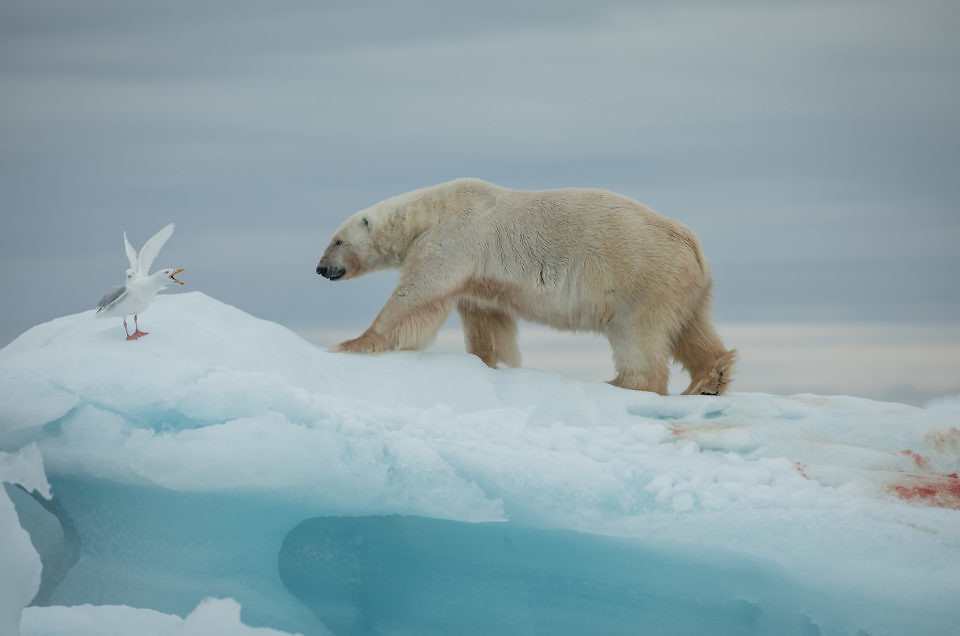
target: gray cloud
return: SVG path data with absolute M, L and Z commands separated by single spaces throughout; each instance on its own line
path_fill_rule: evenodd
M 141 241 L 172 219 L 179 225 L 160 260 L 188 269 L 193 288 L 287 325 L 354 324 L 370 319 L 394 280 L 389 275 L 337 287 L 316 279 L 312 268 L 330 233 L 349 213 L 399 192 L 469 174 L 521 189 L 575 185 L 610 188 L 634 197 L 691 226 L 705 243 L 717 277 L 717 314 L 725 320 L 957 321 L 960 315 L 958 272 L 960 128 L 958 9 L 948 2 L 663 3 L 420 3 L 204 2 L 131 3 L 115 1 L 0 4 L 0 214 L 0 294 L 11 300 L 0 324 L 0 344 L 39 321 L 90 307 L 123 272 L 122 231 Z

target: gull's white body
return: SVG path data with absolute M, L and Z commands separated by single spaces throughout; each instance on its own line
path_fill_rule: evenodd
M 128 340 L 135 339 L 147 334 L 138 330 L 138 314 L 146 310 L 154 300 L 157 292 L 167 286 L 171 280 L 180 284 L 184 284 L 172 276 L 182 270 L 164 269 L 149 275 L 149 269 L 162 247 L 173 233 L 174 224 L 170 223 L 148 240 L 138 254 L 133 248 L 124 232 L 125 249 L 130 265 L 126 273 L 126 283 L 110 289 L 99 302 L 96 313 L 97 318 L 119 316 L 123 318 L 124 328 Z M 133 315 L 136 327 L 133 336 L 128 333 L 126 319 L 128 315 Z
M 105 295 L 98 306 L 96 316 L 100 318 L 104 317 L 137 315 L 147 309 L 154 300 L 157 292 L 166 287 L 174 270 L 166 269 L 157 271 L 153 275 L 144 277 L 133 277 L 125 284 L 113 289 Z

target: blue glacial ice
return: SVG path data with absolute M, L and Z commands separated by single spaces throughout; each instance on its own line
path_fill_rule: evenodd
M 126 343 L 118 326 L 85 312 L 33 327 L 0 352 L 0 602 L 0 632 L 31 634 L 267 634 L 896 634 L 950 634 L 960 618 L 960 428 L 956 400 L 928 409 L 842 397 L 736 394 L 720 398 L 648 395 L 529 369 L 491 370 L 467 354 L 401 353 L 372 357 L 327 354 L 287 330 L 198 293 L 161 296 L 150 309 L 151 336 Z

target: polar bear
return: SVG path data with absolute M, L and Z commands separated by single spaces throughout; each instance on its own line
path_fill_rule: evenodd
M 710 322 L 712 276 L 697 237 L 690 230 L 631 199 L 608 191 L 580 189 L 514 191 L 477 179 L 459 179 L 393 197 L 354 214 L 335 233 L 316 267 L 317 273 L 331 280 L 350 279 L 383 268 L 398 268 L 401 272 L 398 285 L 372 324 L 360 337 L 340 343 L 331 351 L 366 353 L 423 348 L 432 340 L 454 306 L 459 311 L 467 349 L 491 367 L 520 365 L 517 337 L 518 317 L 564 330 L 600 332 L 610 340 L 616 369 L 615 386 L 667 394 L 670 357 L 680 362 L 692 378 L 685 394 L 721 395 L 730 381 L 736 352 L 725 348 Z

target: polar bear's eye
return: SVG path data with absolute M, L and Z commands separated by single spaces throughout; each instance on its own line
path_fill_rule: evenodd
M 334 245 L 337 246 L 341 246 L 343 242 L 339 239 L 337 239 L 334 241 Z
M 368 228 L 369 228 L 370 224 L 368 219 L 365 217 L 363 217 L 362 220 L 363 225 Z

